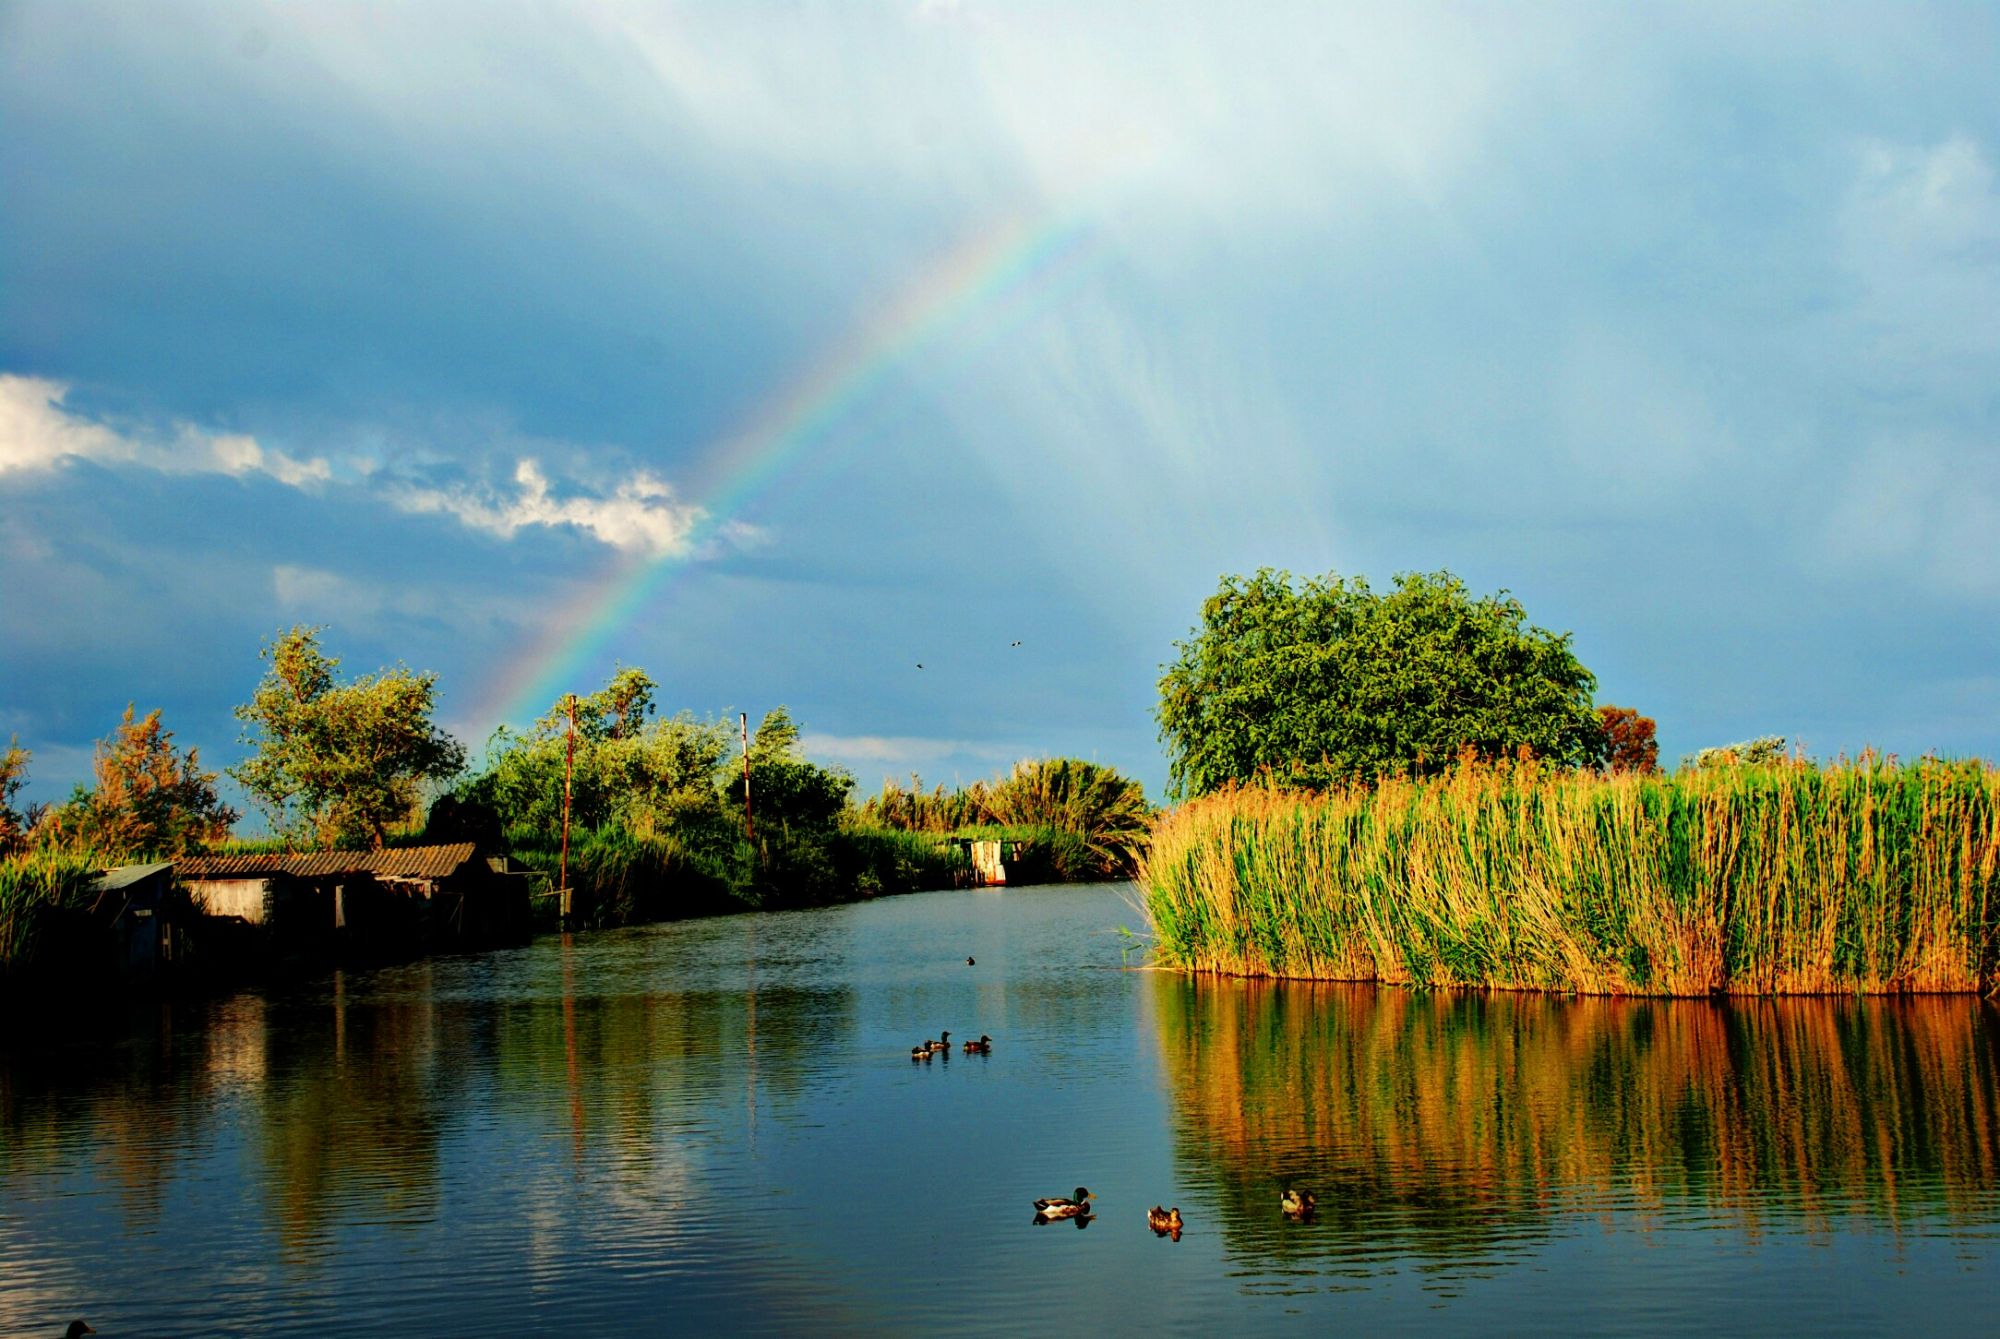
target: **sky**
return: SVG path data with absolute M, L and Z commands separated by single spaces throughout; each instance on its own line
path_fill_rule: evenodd
M 1043 4 L 940 0 L 811 4 L 0 4 L 0 732 L 34 751 L 25 800 L 65 797 L 130 702 L 218 768 L 242 757 L 237 720 L 278 630 L 313 623 L 350 674 L 400 663 L 437 674 L 440 720 L 471 747 L 634 664 L 656 678 L 662 707 L 708 716 L 789 706 L 811 756 L 857 775 L 962 783 L 1049 753 L 1097 759 L 1165 792 L 1155 685 L 1224 573 L 1455 571 L 1477 592 L 1511 590 L 1536 625 L 1569 633 L 1607 701 L 1656 717 L 1664 757 L 1773 732 L 1814 753 L 2000 754 L 2000 10 L 1967 5 Z

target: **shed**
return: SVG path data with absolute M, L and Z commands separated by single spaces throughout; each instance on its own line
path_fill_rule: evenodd
M 372 850 L 329 850 L 200 856 L 181 861 L 180 874 L 196 903 L 211 915 L 232 916 L 279 931 L 312 936 L 342 930 L 394 936 L 404 933 L 492 937 L 520 931 L 526 927 L 527 879 L 479 853 L 476 843 L 465 843 Z
M 174 894 L 174 865 L 171 861 L 111 867 L 95 878 L 88 888 L 97 895 L 91 914 L 112 931 L 116 945 L 116 960 L 123 969 L 153 973 L 173 962 L 177 912 L 184 905 Z

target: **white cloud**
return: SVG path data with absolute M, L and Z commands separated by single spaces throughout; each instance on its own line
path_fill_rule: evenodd
M 449 514 L 467 526 L 508 538 L 527 526 L 568 527 L 587 533 L 611 547 L 658 557 L 688 552 L 694 531 L 706 514 L 699 506 L 677 501 L 673 488 L 648 471 L 637 471 L 616 485 L 609 497 L 556 496 L 538 461 L 525 457 L 515 466 L 513 494 L 505 496 L 492 489 L 467 487 L 448 489 L 405 487 L 393 490 L 389 497 L 406 511 Z
M 509 539 L 528 527 L 572 527 L 615 549 L 654 557 L 686 553 L 705 511 L 678 499 L 671 486 L 648 470 L 632 471 L 601 496 L 559 491 L 534 457 L 517 462 L 511 492 L 473 484 L 445 489 L 395 481 L 374 459 L 358 456 L 340 462 L 338 474 L 353 486 L 372 489 L 402 511 L 450 516 L 468 527 Z M 0 373 L 0 476 L 47 471 L 72 458 L 175 474 L 217 474 L 238 478 L 260 474 L 292 488 L 311 490 L 335 482 L 336 466 L 323 457 L 301 458 L 264 445 L 249 435 L 210 433 L 183 422 L 164 435 L 123 432 L 73 412 L 64 404 L 69 388 L 60 381 Z M 306 592 L 304 569 L 282 569 L 276 594 L 288 605 Z M 739 549 L 760 542 L 765 536 L 753 527 L 732 522 L 718 537 Z
M 109 464 L 129 464 L 160 472 L 177 474 L 216 473 L 237 477 L 261 473 L 295 488 L 328 482 L 332 469 L 323 458 L 300 459 L 262 446 L 249 436 L 207 433 L 183 423 L 164 438 L 124 433 L 71 412 L 64 404 L 70 389 L 66 384 L 45 378 L 0 373 L 0 474 L 55 469 L 64 459 L 86 459 Z

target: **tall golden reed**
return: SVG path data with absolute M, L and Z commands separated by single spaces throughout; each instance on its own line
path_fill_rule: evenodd
M 2000 772 L 1979 762 L 1863 760 L 1823 768 L 1795 762 L 1645 776 L 1568 773 L 1534 764 L 1466 765 L 1434 780 L 1397 779 L 1315 794 L 1244 788 L 1200 799 L 1162 816 L 1140 873 L 1161 964 L 1238 975 L 1643 995 L 1959 992 L 1993 989 L 2000 950 Z

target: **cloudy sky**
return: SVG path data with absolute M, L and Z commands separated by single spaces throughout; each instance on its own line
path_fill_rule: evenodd
M 1571 631 L 1606 700 L 1654 714 L 1667 756 L 1770 731 L 1813 750 L 2000 754 L 2000 26 L 1990 6 L 1050 4 L 97 4 L 0 2 L 0 725 L 35 751 L 30 798 L 65 795 L 129 700 L 226 764 L 265 638 L 308 621 L 353 672 L 399 661 L 439 673 L 444 721 L 469 742 L 629 663 L 653 673 L 665 706 L 712 714 L 789 704 L 815 755 L 858 774 L 971 780 L 1031 753 L 1094 756 L 1164 788 L 1152 714 L 1157 675 L 1223 572 L 1455 570 L 1479 590 L 1512 589 L 1539 625 Z

